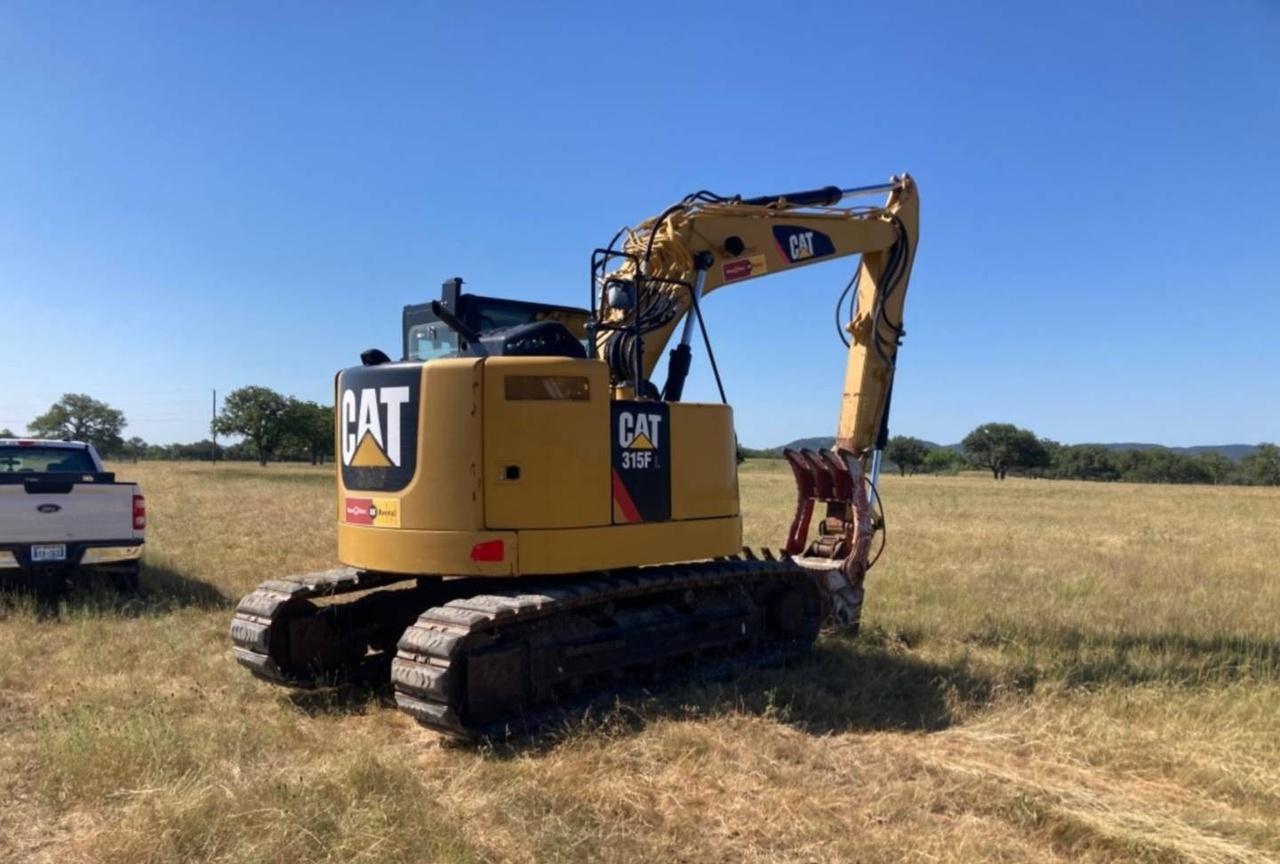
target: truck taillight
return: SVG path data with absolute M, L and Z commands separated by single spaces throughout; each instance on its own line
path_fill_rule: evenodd
M 146 528 L 146 512 L 145 497 L 140 494 L 135 494 L 132 499 L 133 503 L 133 526 L 134 530 L 142 530 Z

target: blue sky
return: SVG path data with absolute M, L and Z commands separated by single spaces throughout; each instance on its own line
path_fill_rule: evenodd
M 1009 420 L 1061 441 L 1132 440 L 1180 444 L 1280 439 L 1280 3 L 1230 0 L 1201 3 L 893 3 L 571 4 L 5 3 L 0 10 L 0 426 L 20 427 L 65 391 L 88 392 L 126 410 L 130 432 L 159 443 L 205 436 L 210 392 L 254 383 L 328 402 L 333 374 L 372 344 L 398 352 L 400 306 L 433 298 L 442 279 L 461 274 L 475 292 L 585 305 L 589 250 L 695 188 L 753 195 L 832 183 L 857 186 L 910 170 L 922 188 L 922 236 L 908 304 L 892 431 L 950 442 L 985 420 Z M 853 265 L 845 260 L 722 290 L 704 307 L 743 443 L 759 446 L 834 430 L 844 364 L 831 309 Z M 713 397 L 707 364 L 699 351 L 687 397 Z

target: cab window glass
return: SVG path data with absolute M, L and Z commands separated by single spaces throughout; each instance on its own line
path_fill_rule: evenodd
M 440 322 L 432 322 L 416 325 L 411 328 L 409 340 L 409 360 L 429 360 L 454 355 L 457 351 L 457 337 L 447 326 Z
M 39 473 L 56 472 L 79 473 L 93 473 L 97 470 L 87 450 L 72 448 L 13 445 L 0 447 L 0 473 Z

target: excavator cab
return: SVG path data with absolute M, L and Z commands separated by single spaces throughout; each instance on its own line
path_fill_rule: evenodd
M 462 292 L 463 279 L 456 277 L 443 282 L 441 300 L 430 303 L 407 305 L 403 308 L 403 361 L 418 362 L 446 357 L 469 356 L 557 356 L 583 358 L 587 355 L 587 323 L 590 313 L 585 309 L 466 294 Z

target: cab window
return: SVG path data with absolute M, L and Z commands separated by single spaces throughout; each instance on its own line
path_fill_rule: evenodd
M 0 445 L 0 473 L 93 473 L 98 471 L 87 450 L 75 448 L 20 445 Z

